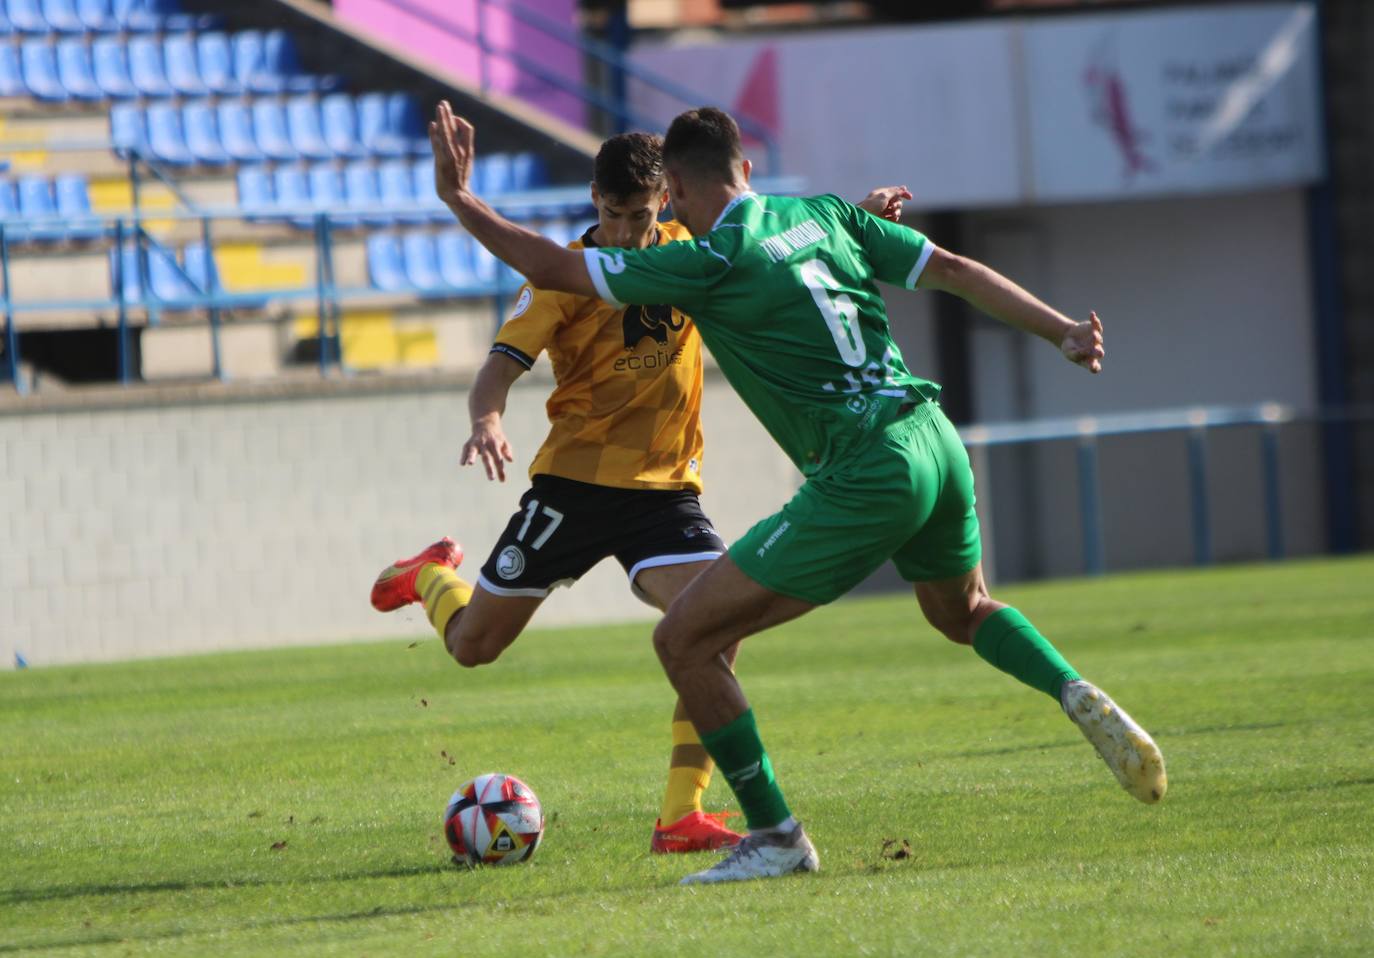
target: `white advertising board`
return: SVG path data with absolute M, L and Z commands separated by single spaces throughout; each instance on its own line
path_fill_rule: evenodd
M 1253 189 L 1310 182 L 1321 176 L 1322 160 L 1314 10 L 1306 3 L 1068 18 L 1028 24 L 1023 30 L 1033 192 L 1029 199 L 1040 202 L 1201 191 Z

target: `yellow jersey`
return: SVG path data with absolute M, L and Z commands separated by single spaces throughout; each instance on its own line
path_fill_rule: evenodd
M 529 475 L 544 474 L 609 487 L 701 491 L 703 440 L 700 415 L 703 376 L 700 336 L 687 316 L 668 306 L 615 308 L 597 298 L 535 289 L 526 284 L 520 291 L 510 317 L 499 330 L 492 349 L 530 368 L 543 350 L 549 353 L 556 385 L 545 406 L 552 430 L 530 465 Z M 658 244 L 692 238 L 680 223 L 658 223 Z M 568 246 L 574 250 L 594 245 L 593 228 Z

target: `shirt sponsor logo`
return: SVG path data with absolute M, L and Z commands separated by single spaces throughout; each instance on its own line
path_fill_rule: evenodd
M 511 545 L 502 550 L 498 557 L 496 565 L 496 571 L 499 577 L 505 580 L 512 580 L 520 576 L 524 571 L 526 563 L 523 553 L 517 546 Z
M 622 330 L 626 350 L 636 350 L 644 338 L 651 338 L 656 344 L 667 345 L 669 338 L 669 332 L 678 332 L 685 324 L 685 318 L 680 314 L 675 314 L 671 306 L 661 304 L 646 306 L 632 305 L 626 308 L 623 315 Z
M 761 547 L 757 549 L 757 556 L 761 558 L 780 538 L 784 534 L 790 529 L 790 520 L 784 520 L 781 524 L 765 541 Z
M 522 291 L 516 303 L 512 313 L 512 318 L 517 318 L 525 313 L 531 304 L 533 296 L 532 291 L 529 287 L 525 287 Z

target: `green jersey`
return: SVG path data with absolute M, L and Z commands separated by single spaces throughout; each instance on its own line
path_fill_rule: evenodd
M 690 316 L 729 382 L 793 462 L 808 476 L 844 457 L 844 452 L 890 420 L 900 404 L 937 397 L 940 387 L 910 374 L 893 339 L 877 281 L 913 288 L 934 248 L 921 233 L 883 220 L 835 196 L 792 198 L 744 193 L 727 206 L 708 235 L 640 250 L 588 249 L 585 254 L 588 271 L 602 299 L 615 304 L 671 304 Z

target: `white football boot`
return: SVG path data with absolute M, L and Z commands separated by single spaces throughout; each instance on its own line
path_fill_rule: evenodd
M 684 885 L 742 881 L 761 878 L 776 877 L 799 872 L 816 872 L 819 868 L 819 860 L 815 849 L 799 823 L 790 832 L 780 833 L 770 831 L 746 834 L 726 857 L 708 869 L 687 876 L 679 883 Z
M 1142 802 L 1152 804 L 1162 799 L 1167 789 L 1167 777 L 1162 753 L 1149 734 L 1142 728 L 1104 692 L 1086 681 L 1078 680 L 1066 683 L 1061 690 L 1061 702 L 1063 709 L 1097 751 L 1126 791 Z

